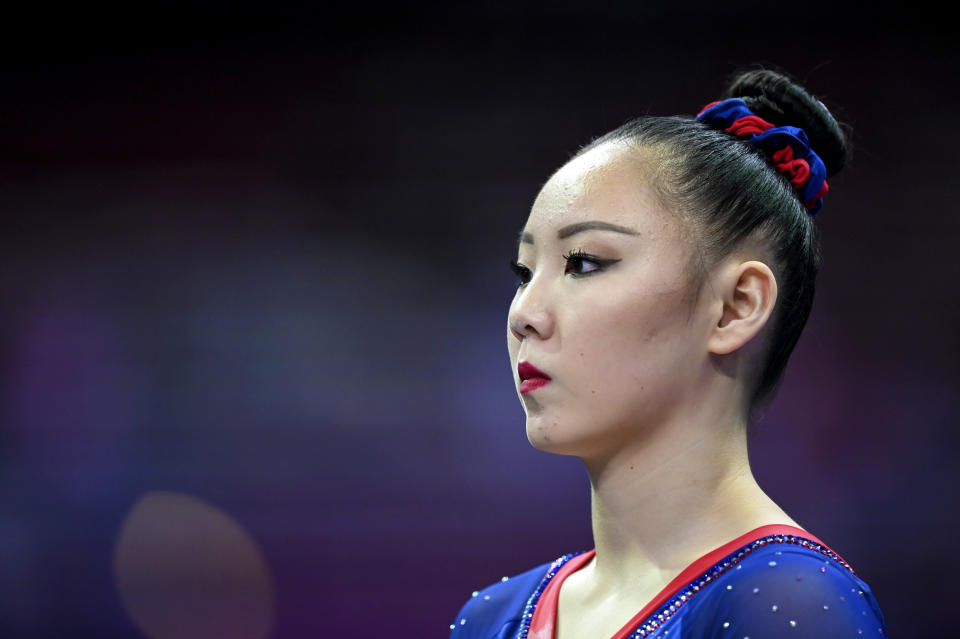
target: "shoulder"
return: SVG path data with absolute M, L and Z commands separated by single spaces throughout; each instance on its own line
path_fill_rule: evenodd
M 515 636 L 510 631 L 519 625 L 527 602 L 553 564 L 549 562 L 537 566 L 525 572 L 512 576 L 506 576 L 497 582 L 474 592 L 462 607 L 450 627 L 450 639 L 490 639 Z
M 773 543 L 756 548 L 728 563 L 699 596 L 691 599 L 684 630 L 703 637 L 728 636 L 778 637 L 803 635 L 820 637 L 885 636 L 886 630 L 880 609 L 868 585 L 854 573 L 848 564 L 824 547 L 814 544 Z

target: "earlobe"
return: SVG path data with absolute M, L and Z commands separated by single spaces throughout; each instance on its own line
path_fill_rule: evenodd
M 732 264 L 720 274 L 715 289 L 720 299 L 720 315 L 709 341 L 709 349 L 711 353 L 722 355 L 733 352 L 743 347 L 763 329 L 773 312 L 777 295 L 777 284 L 773 271 L 764 263 L 756 260 Z

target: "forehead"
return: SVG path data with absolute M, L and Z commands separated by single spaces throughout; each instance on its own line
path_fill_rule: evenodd
M 621 144 L 608 143 L 593 149 L 573 159 L 554 173 L 537 196 L 524 230 L 537 238 L 552 239 L 556 237 L 555 229 L 580 222 L 601 221 L 633 229 L 640 235 L 652 234 L 656 229 L 661 237 L 665 231 L 675 231 L 676 221 L 663 211 L 647 184 L 650 160 Z

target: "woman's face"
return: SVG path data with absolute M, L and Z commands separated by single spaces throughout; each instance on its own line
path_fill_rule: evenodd
M 605 455 L 648 434 L 656 425 L 666 423 L 702 379 L 707 352 L 708 320 L 693 298 L 691 262 L 695 252 L 679 219 L 662 210 L 643 182 L 644 162 L 613 143 L 602 145 L 570 161 L 552 176 L 538 195 L 525 226 L 518 253 L 521 283 L 509 309 L 507 339 L 514 379 L 527 417 L 527 437 L 539 450 L 585 457 Z M 522 384 L 517 365 L 526 362 L 551 378 L 546 385 Z

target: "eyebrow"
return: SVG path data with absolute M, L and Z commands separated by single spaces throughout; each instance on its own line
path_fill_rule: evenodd
M 571 224 L 560 228 L 557 233 L 557 239 L 564 239 L 575 234 L 591 230 L 602 230 L 611 231 L 634 236 L 638 235 L 638 232 L 630 228 L 602 221 L 588 221 Z M 534 244 L 534 240 L 532 234 L 521 230 L 519 234 L 518 244 Z

